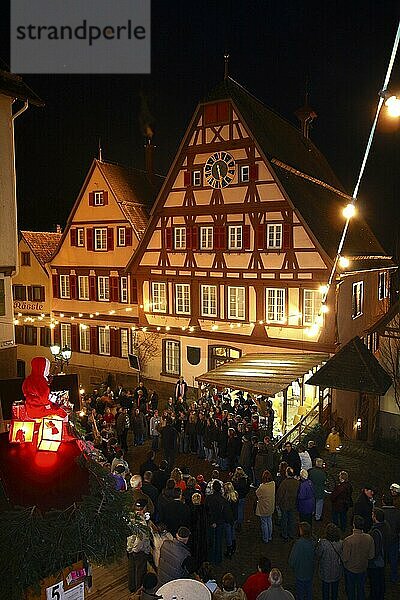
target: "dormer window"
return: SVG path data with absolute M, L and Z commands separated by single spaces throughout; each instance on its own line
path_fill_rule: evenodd
M 92 206 L 103 206 L 108 204 L 108 191 L 102 190 L 95 190 L 97 191 L 93 191 L 89 192 L 89 205 Z
M 99 206 L 104 204 L 104 196 L 102 191 L 98 191 L 94 192 L 94 204 L 95 206 Z
M 202 182 L 201 179 L 201 171 L 199 170 L 195 170 L 192 174 L 192 185 L 195 187 L 200 187 Z
M 240 181 L 243 183 L 249 182 L 250 178 L 250 174 L 249 165 L 242 165 L 240 168 Z

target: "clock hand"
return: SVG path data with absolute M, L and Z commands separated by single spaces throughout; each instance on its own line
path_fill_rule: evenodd
M 217 164 L 216 168 L 218 173 L 219 178 L 220 180 L 222 179 L 219 165 Z

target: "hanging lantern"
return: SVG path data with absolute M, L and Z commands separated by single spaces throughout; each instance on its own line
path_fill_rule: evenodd
M 57 451 L 62 441 L 63 425 L 63 420 L 55 416 L 50 416 L 42 419 L 39 430 L 38 437 L 38 444 L 37 446 L 38 450 Z
M 28 421 L 12 420 L 9 433 L 9 443 L 31 443 L 33 440 L 35 421 Z

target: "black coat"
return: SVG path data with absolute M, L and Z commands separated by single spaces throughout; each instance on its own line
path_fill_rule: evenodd
M 163 490 L 169 477 L 169 473 L 167 471 L 161 470 L 157 470 L 153 472 L 152 483 L 159 491 L 160 492 Z
M 356 502 L 354 506 L 354 515 L 358 515 L 363 517 L 364 521 L 363 531 L 368 533 L 372 526 L 372 516 L 373 504 L 371 500 L 362 491 Z
M 301 461 L 298 452 L 292 448 L 290 452 L 283 450 L 282 455 L 281 461 L 287 462 L 287 463 L 294 471 L 294 475 L 299 475 L 301 467 Z
M 230 505 L 228 501 L 219 493 L 214 492 L 214 493 L 207 495 L 205 503 L 209 519 L 209 523 L 211 524 L 215 523 L 220 525 L 226 523 L 230 523 L 233 521 L 233 517 Z
M 164 510 L 163 521 L 166 526 L 168 531 L 174 536 L 175 536 L 178 530 L 182 525 L 190 529 L 191 521 L 191 512 L 190 507 L 179 500 L 173 500 L 164 505 Z
M 168 425 L 163 428 L 161 432 L 162 446 L 163 449 L 169 451 L 173 451 L 177 450 L 177 431 L 172 425 Z
M 207 561 L 208 555 L 208 541 L 207 530 L 209 525 L 209 521 L 206 508 L 203 504 L 191 506 L 191 524 L 190 526 L 191 536 L 189 540 L 189 545 L 191 549 L 191 553 L 196 561 L 197 569 L 203 562 Z

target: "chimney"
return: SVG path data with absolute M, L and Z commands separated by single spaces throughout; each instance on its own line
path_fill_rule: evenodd
M 308 103 L 308 100 L 306 96 L 306 102 L 304 106 L 296 110 L 295 113 L 300 123 L 301 132 L 306 139 L 309 139 L 309 133 L 310 127 L 312 123 L 317 117 L 317 113 L 312 109 Z
M 152 143 L 151 137 L 147 137 L 146 142 L 144 147 L 145 149 L 145 166 L 148 178 L 151 183 L 153 183 L 154 175 L 154 151 L 155 147 Z

